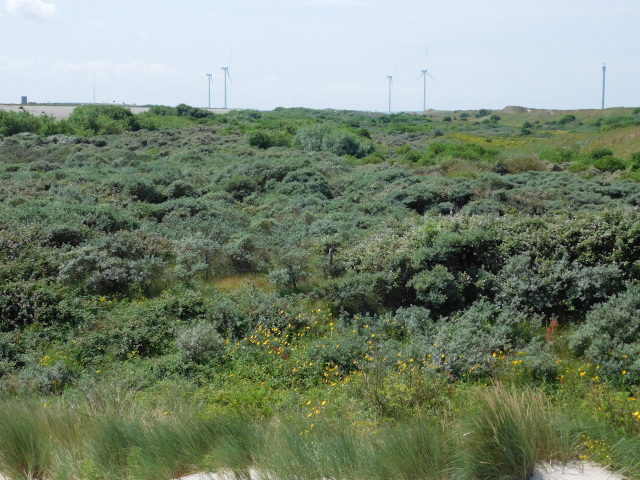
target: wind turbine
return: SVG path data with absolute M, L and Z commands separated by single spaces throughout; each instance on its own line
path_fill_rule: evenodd
M 208 108 L 211 108 L 211 92 L 213 81 L 212 77 L 213 73 L 207 73 L 205 74 L 208 78 L 208 93 L 209 91 L 208 100 Z M 213 61 L 211 72 L 215 71 L 215 60 Z
M 389 113 L 391 113 L 391 93 L 393 82 L 393 77 L 392 75 L 388 75 L 387 77 L 389 81 Z
M 436 83 L 438 83 L 436 79 L 431 75 L 429 74 L 427 69 L 426 67 L 428 51 L 425 48 L 425 69 L 420 71 L 423 73 L 417 78 L 419 79 L 421 75 L 423 78 L 423 111 L 426 111 L 426 77 L 427 75 L 433 79 Z
M 229 73 L 229 67 L 227 66 L 225 67 L 221 67 L 221 68 L 224 72 L 224 85 L 225 89 L 224 106 L 225 110 L 227 107 L 227 77 L 229 77 L 229 80 L 232 86 L 232 84 L 231 77 Z M 228 62 L 230 61 L 232 52 L 230 52 L 230 54 Z
M 606 108 L 605 107 L 605 78 L 606 70 L 606 66 L 603 62 L 602 71 L 603 71 L 602 88 L 602 109 Z
M 229 77 L 229 81 L 232 83 L 228 67 L 221 67 L 221 69 L 225 72 L 224 75 L 224 81 L 225 79 L 224 86 L 225 90 L 224 103 L 224 108 L 227 108 L 227 77 Z
M 204 74 L 208 77 L 208 93 L 209 91 L 208 100 L 208 108 L 211 108 L 211 93 L 212 75 L 214 74 L 210 73 L 206 73 L 208 74 Z

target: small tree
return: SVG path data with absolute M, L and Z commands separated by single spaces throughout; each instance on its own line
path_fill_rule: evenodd
M 176 247 L 176 260 L 175 273 L 183 282 L 190 283 L 196 276 L 203 276 L 205 282 L 208 281 L 215 254 L 219 250 L 220 246 L 215 242 L 201 235 L 184 238 L 177 242 Z

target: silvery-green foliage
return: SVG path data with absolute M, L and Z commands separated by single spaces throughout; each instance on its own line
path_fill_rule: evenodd
M 399 308 L 393 318 L 394 322 L 404 327 L 409 334 L 425 334 L 433 330 L 435 326 L 430 310 L 423 307 L 415 306 L 410 306 L 405 308 L 403 307 Z
M 197 191 L 195 187 L 191 184 L 183 180 L 178 179 L 174 181 L 168 186 L 167 191 L 167 195 L 170 199 L 174 199 L 186 197 L 190 197 L 197 196 Z
M 492 366 L 495 361 L 493 353 L 504 352 L 521 348 L 531 341 L 541 324 L 541 318 L 535 315 L 529 316 L 510 308 L 500 309 L 487 300 L 483 299 L 473 303 L 468 309 L 450 318 L 442 318 L 436 323 L 435 331 L 423 337 L 425 353 L 441 370 L 450 371 L 457 377 L 468 373 L 473 366 L 476 374 L 481 374 Z
M 600 366 L 600 371 L 614 381 L 620 381 L 637 382 L 640 378 L 640 284 L 633 284 L 628 290 L 613 297 L 606 302 L 597 305 L 587 314 L 585 322 L 569 336 L 569 345 L 575 354 L 582 355 L 592 362 Z
M 334 129 L 327 125 L 318 125 L 300 129 L 296 134 L 293 142 L 303 150 L 308 152 L 315 151 L 327 151 L 339 155 L 352 155 L 361 158 L 367 155 L 373 151 L 373 145 L 369 142 L 352 134 L 344 132 Z
M 310 168 L 302 168 L 291 172 L 286 175 L 279 186 L 278 191 L 287 195 L 305 194 L 307 195 L 317 193 L 329 199 L 333 198 L 333 194 L 325 177 L 314 169 Z
M 26 364 L 19 374 L 20 384 L 23 391 L 28 392 L 35 391 L 45 395 L 60 392 L 69 384 L 73 381 L 74 377 L 66 364 L 61 359 L 51 364 L 41 364 L 36 355 L 25 355 L 24 360 Z
M 406 285 L 415 288 L 417 297 L 428 307 L 438 309 L 446 303 L 454 300 L 459 295 L 459 291 L 465 286 L 457 282 L 455 276 L 443 265 L 435 265 L 433 268 L 419 272 Z
M 200 319 L 197 323 L 182 327 L 178 332 L 176 338 L 176 343 L 179 351 L 183 358 L 188 361 L 194 361 L 200 363 L 205 362 L 209 359 L 216 359 L 221 355 L 224 347 L 224 341 L 217 331 L 215 324 L 210 323 Z
M 217 243 L 201 234 L 195 234 L 197 235 L 184 237 L 176 242 L 175 247 L 175 255 L 176 261 L 175 268 L 175 272 L 179 279 L 188 282 L 197 276 L 204 275 L 206 280 L 207 276 L 215 255 L 220 247 Z
M 59 272 L 58 281 L 69 284 L 82 284 L 90 291 L 102 294 L 115 293 L 126 294 L 135 284 L 142 287 L 151 282 L 163 272 L 165 263 L 164 259 L 150 252 L 147 244 L 135 234 L 130 232 L 118 232 L 113 235 L 99 238 L 65 254 Z
M 500 304 L 521 310 L 552 314 L 567 314 L 573 311 L 583 311 L 596 302 L 604 300 L 620 288 L 621 272 L 617 265 L 605 265 L 585 266 L 575 261 L 570 261 L 566 255 L 557 261 L 545 261 L 535 258 L 530 254 L 523 254 L 512 257 L 506 261 L 505 266 L 496 277 L 496 299 Z
M 540 335 L 532 339 L 522 350 L 522 355 L 516 358 L 520 358 L 534 379 L 542 381 L 555 382 L 558 376 L 558 369 L 562 364 L 558 362 L 559 358 L 555 352 L 553 343 L 548 341 L 544 336 Z

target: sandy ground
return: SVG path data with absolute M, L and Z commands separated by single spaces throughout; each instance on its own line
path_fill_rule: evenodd
M 534 476 L 529 480 L 624 480 L 624 477 L 615 474 L 602 468 L 603 467 L 587 463 L 569 463 L 567 466 L 553 465 L 546 464 L 536 469 Z M 233 479 L 233 475 L 226 475 L 222 472 L 209 474 L 201 473 L 197 473 L 183 477 L 179 480 L 229 480 Z M 251 470 L 251 480 L 261 480 L 257 471 Z
M 555 465 L 544 465 L 536 469 L 534 476 L 529 480 L 624 480 L 624 477 L 615 474 L 596 465 L 585 463 L 572 463 L 564 467 Z M 223 472 L 210 474 L 198 473 L 182 477 L 178 480 L 233 480 L 233 475 L 229 471 L 227 475 Z M 251 470 L 251 480 L 260 480 L 260 476 L 256 470 Z M 0 480 L 8 480 L 8 479 L 0 474 Z
M 6 111 L 13 111 L 17 112 L 21 110 L 21 106 L 26 111 L 34 115 L 39 115 L 44 114 L 52 116 L 57 119 L 64 119 L 69 117 L 77 105 L 36 105 L 0 104 L 0 109 Z M 149 110 L 149 107 L 127 106 L 135 115 Z M 209 110 L 215 113 L 226 113 L 230 111 L 230 109 L 213 108 L 209 109 L 204 110 Z
M 625 477 L 605 469 L 600 466 L 592 464 L 580 462 L 573 462 L 564 467 L 559 465 L 543 465 L 539 468 L 537 468 L 531 480 L 574 480 L 578 479 L 589 480 L 624 480 Z

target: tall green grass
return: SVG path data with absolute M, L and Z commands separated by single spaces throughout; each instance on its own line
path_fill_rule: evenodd
M 448 478 L 450 466 L 450 459 L 455 447 L 456 442 L 453 434 L 454 428 L 453 423 L 447 420 L 426 419 L 422 420 L 414 420 L 407 424 L 383 429 L 371 438 L 371 448 L 370 457 L 364 470 L 367 478 L 379 480 L 406 480 L 417 479 L 432 480 Z
M 46 406 L 36 400 L 0 400 L 0 473 L 11 478 L 66 480 L 89 478 L 100 480 L 165 480 L 196 472 L 213 472 L 239 480 L 249 479 L 256 470 L 263 478 L 286 480 L 356 479 L 381 480 L 528 479 L 536 464 L 543 462 L 568 462 L 586 453 L 585 438 L 607 438 L 606 463 L 612 463 L 627 473 L 640 471 L 640 444 L 636 437 L 609 429 L 565 413 L 540 390 L 519 390 L 499 385 L 486 388 L 473 388 L 463 392 L 457 410 L 432 411 L 424 418 L 414 418 L 398 423 L 354 422 L 337 416 L 311 419 L 297 412 L 260 420 L 248 417 L 206 416 L 205 411 L 192 404 L 191 412 L 173 395 L 168 395 L 176 411 L 167 413 L 135 406 L 116 413 L 111 409 L 91 415 L 62 401 Z
M 203 465 L 208 471 L 215 470 L 231 472 L 236 479 L 251 479 L 250 471 L 254 464 L 257 451 L 263 443 L 263 437 L 259 422 L 252 421 L 246 418 L 235 417 L 227 418 L 221 418 L 208 419 L 209 427 L 216 435 L 215 441 L 211 445 L 210 452 L 203 461 Z
M 41 412 L 43 406 L 34 400 L 13 399 L 3 402 L 0 412 L 0 471 L 12 478 L 42 479 L 49 473 L 51 465 L 51 455 L 52 445 Z
M 266 427 L 264 433 L 264 446 L 258 454 L 257 460 L 264 468 L 270 478 L 286 480 L 296 480 L 320 478 L 320 469 L 319 460 L 316 449 L 316 441 L 315 432 L 308 422 L 294 417 L 273 419 Z
M 213 448 L 218 432 L 217 426 L 211 422 L 201 421 L 191 418 L 182 418 L 177 421 L 167 422 L 157 422 L 148 426 L 141 431 L 137 442 L 132 447 L 129 453 L 128 460 L 131 473 L 134 478 L 149 480 L 163 480 L 177 478 L 187 474 L 199 471 L 203 468 L 203 459 L 209 451 Z
M 580 434 L 574 433 L 569 420 L 558 415 L 542 391 L 528 390 L 521 392 L 499 385 L 479 392 L 475 407 L 460 424 L 459 436 L 462 442 L 456 453 L 453 467 L 454 479 L 484 479 L 527 480 L 532 474 L 536 463 L 547 461 L 556 461 L 565 462 L 574 455 Z

